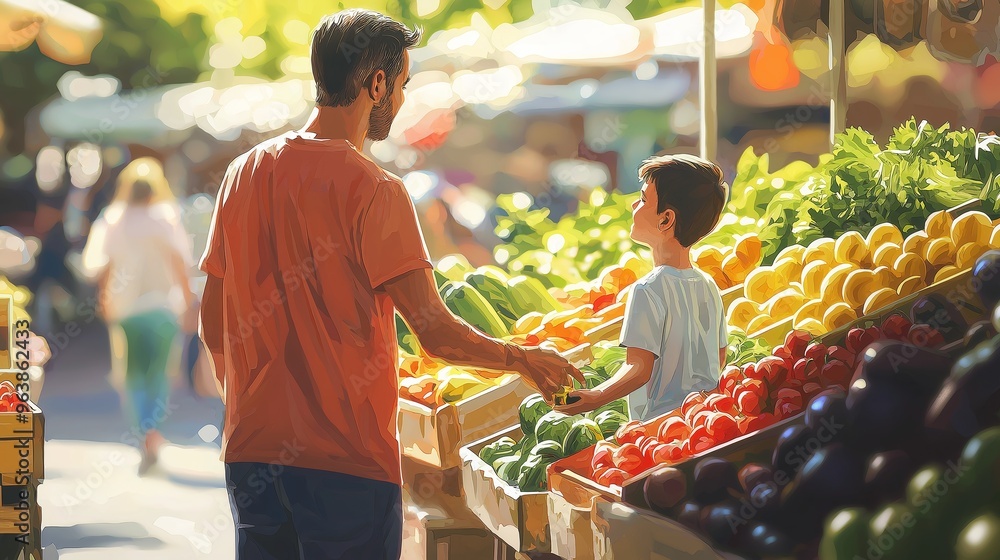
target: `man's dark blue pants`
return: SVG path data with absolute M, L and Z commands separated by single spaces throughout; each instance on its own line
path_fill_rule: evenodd
M 402 534 L 401 488 L 395 484 L 326 471 L 260 463 L 226 463 L 227 488 L 236 526 L 237 560 L 399 560 Z

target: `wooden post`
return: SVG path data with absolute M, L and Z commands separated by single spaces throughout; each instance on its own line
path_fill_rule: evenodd
M 704 43 L 703 54 L 699 61 L 699 90 L 701 111 L 700 118 L 700 152 L 702 157 L 711 161 L 715 160 L 717 153 L 718 125 L 717 116 L 717 69 L 715 31 L 716 11 L 716 0 L 703 0 L 704 18 Z
M 829 0 L 829 27 L 828 34 L 830 77 L 830 140 L 831 152 L 835 142 L 835 135 L 843 130 L 846 126 L 847 97 L 846 60 L 847 45 L 845 43 L 845 0 Z

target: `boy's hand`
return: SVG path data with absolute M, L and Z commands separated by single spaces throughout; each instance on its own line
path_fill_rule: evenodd
M 575 415 L 591 411 L 605 404 L 605 400 L 601 391 L 592 389 L 580 389 L 570 392 L 567 398 L 567 404 L 554 406 L 554 410 L 561 413 L 569 415 Z

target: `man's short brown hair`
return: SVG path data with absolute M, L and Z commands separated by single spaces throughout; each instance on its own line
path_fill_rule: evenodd
M 676 214 L 675 235 L 682 246 L 689 247 L 710 233 L 717 224 L 727 201 L 729 188 L 719 166 L 700 157 L 684 154 L 652 157 L 644 161 L 639 169 L 639 178 L 657 190 L 657 215 L 671 208 Z
M 361 9 L 349 9 L 324 17 L 313 33 L 311 48 L 311 64 L 316 87 L 316 103 L 320 106 L 346 106 L 352 103 L 377 70 L 385 71 L 388 93 L 392 94 L 395 80 L 402 74 L 404 51 L 418 44 L 421 36 L 420 29 L 411 29 L 387 16 L 373 11 Z

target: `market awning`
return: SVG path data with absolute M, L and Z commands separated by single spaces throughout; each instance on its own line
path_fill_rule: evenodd
M 55 60 L 68 64 L 81 64 L 89 62 L 92 50 L 102 38 L 102 24 L 98 17 L 80 8 L 62 0 L 0 0 L 0 51 L 17 51 L 23 49 L 36 41 L 42 53 Z

